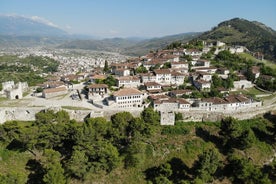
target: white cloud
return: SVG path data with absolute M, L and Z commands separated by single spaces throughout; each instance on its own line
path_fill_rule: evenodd
M 54 27 L 59 28 L 59 26 L 48 20 L 42 17 L 36 16 L 31 16 L 33 17 L 29 17 L 34 21 L 39 22 L 47 25 L 50 26 Z
M 65 28 L 69 30 L 73 29 L 72 28 L 70 25 L 66 25 Z
M 112 29 L 111 30 L 110 29 L 108 33 L 112 35 L 115 35 L 119 33 L 119 31 Z

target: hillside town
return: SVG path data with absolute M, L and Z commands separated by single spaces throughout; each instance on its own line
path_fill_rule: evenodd
M 62 101 L 53 102 L 52 98 L 69 95 L 70 106 L 83 107 L 103 112 L 112 110 L 113 112 L 130 109 L 140 111 L 146 107 L 151 106 L 161 114 L 166 120 L 163 124 L 173 124 L 175 112 L 188 113 L 192 111 L 233 113 L 262 106 L 262 101 L 241 93 L 240 90 L 246 90 L 255 86 L 254 82 L 260 77 L 268 77 L 260 74 L 260 66 L 253 66 L 250 72 L 253 76 L 254 80 L 248 79 L 247 70 L 234 71 L 227 68 L 214 66 L 209 59 L 203 58 L 212 51 L 213 57 L 226 50 L 233 54 L 248 52 L 248 49 L 242 46 L 228 46 L 222 42 L 218 41 L 214 43 L 202 42 L 202 48 L 177 48 L 152 51 L 146 55 L 135 58 L 125 57 L 118 54 L 107 53 L 93 53 L 94 58 L 79 53 L 65 50 L 54 51 L 44 50 L 32 50 L 32 52 L 15 52 L 21 57 L 26 57 L 27 54 L 48 57 L 54 59 L 60 63 L 57 72 L 45 77 L 47 81 L 34 88 L 33 92 L 29 96 L 37 104 L 48 104 L 47 108 L 60 106 L 65 106 Z M 28 85 L 25 83 L 14 84 L 13 80 L 2 84 L 2 95 L 6 95 L 8 99 L 22 99 Z M 216 81 L 222 81 L 224 85 L 218 85 Z M 42 96 L 45 102 L 39 101 Z M 168 118 L 170 113 L 174 115 Z M 31 106 L 35 105 L 31 102 Z

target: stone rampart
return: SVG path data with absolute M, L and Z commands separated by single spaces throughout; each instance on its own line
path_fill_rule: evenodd
M 226 112 L 206 111 L 194 108 L 194 109 L 188 111 L 186 110 L 177 110 L 176 112 L 182 113 L 184 121 L 218 121 L 225 117 L 231 116 L 238 119 L 248 119 L 253 118 L 264 113 L 272 111 L 276 111 L 276 104 L 271 105 L 259 107 L 244 109 L 238 111 Z M 35 121 L 35 114 L 45 109 L 45 107 L 9 107 L 5 108 L 0 108 L 0 124 L 5 122 L 14 120 L 25 121 Z M 102 116 L 108 119 L 114 114 L 118 112 L 128 111 L 136 117 L 138 117 L 143 110 L 143 108 L 131 108 L 129 109 L 119 109 L 113 110 L 107 109 L 103 109 L 97 112 L 93 116 L 97 117 Z M 73 110 L 63 109 L 68 112 L 71 119 L 74 119 L 78 121 L 82 121 L 86 118 L 93 114 L 93 110 Z M 48 109 L 52 109 L 56 111 L 61 110 L 61 107 L 52 107 L 47 108 Z

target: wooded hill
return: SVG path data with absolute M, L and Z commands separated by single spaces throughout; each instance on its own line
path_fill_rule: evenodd
M 239 45 L 246 46 L 250 51 L 255 52 L 262 52 L 265 56 L 266 59 L 276 61 L 276 31 L 259 22 L 255 21 L 250 21 L 243 19 L 235 18 L 230 20 L 222 22 L 215 27 L 211 30 L 200 35 L 197 39 L 201 40 L 212 41 L 216 41 L 218 40 L 226 43 L 229 45 Z

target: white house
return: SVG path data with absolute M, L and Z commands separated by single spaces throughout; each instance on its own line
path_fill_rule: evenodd
M 211 67 L 192 67 L 193 70 L 194 68 L 196 72 L 206 72 L 212 74 L 214 74 L 217 70 L 217 68 L 215 67 L 209 66 Z
M 244 79 L 243 80 L 235 81 L 233 83 L 235 89 L 241 89 L 252 88 L 253 86 L 252 82 Z
M 133 76 L 126 76 L 122 77 L 117 77 L 116 79 L 116 83 L 118 87 L 123 87 L 121 86 L 125 87 L 130 88 L 136 87 L 136 88 L 141 85 L 139 77 Z
M 177 72 L 171 72 L 171 84 L 182 85 L 184 82 L 185 78 L 185 74 Z
M 246 51 L 247 50 L 248 50 L 246 47 L 242 46 L 233 46 L 235 47 L 230 47 L 229 49 L 230 53 L 234 54 L 235 53 L 242 53 Z
M 154 72 L 156 76 L 156 82 L 162 84 L 170 84 L 171 82 L 171 73 L 169 69 L 157 69 L 159 70 L 154 70 Z
M 218 47 L 222 47 L 226 45 L 224 42 L 218 41 L 216 43 L 217 48 Z
M 201 59 L 199 60 L 197 60 L 195 64 L 195 66 L 202 67 L 210 67 L 210 61 Z
M 182 90 L 174 90 L 169 92 L 168 95 L 172 97 L 181 97 L 183 95 L 190 95 L 192 92 L 192 90 L 186 89 Z
M 187 68 L 188 70 L 189 66 L 189 63 L 187 62 L 171 62 L 171 67 L 172 69 L 181 68 Z
M 188 74 L 188 68 L 174 68 L 173 70 L 180 73 L 184 74 Z
M 223 98 L 224 99 L 217 97 L 207 98 L 203 99 L 197 103 L 197 106 L 201 109 L 207 110 L 210 111 L 233 111 L 241 109 L 252 108 L 253 108 L 261 106 L 261 102 L 255 102 L 252 100 L 243 95 L 230 95 L 230 96 Z
M 102 95 L 107 93 L 108 86 L 105 84 L 92 84 L 88 86 L 89 92 L 89 94 L 95 95 L 96 94 Z
M 67 94 L 68 91 L 66 87 L 60 87 L 56 88 L 52 88 L 44 89 L 42 93 L 42 95 L 44 98 L 48 98 L 55 97 L 61 95 Z
M 145 86 L 147 91 L 152 93 L 156 93 L 157 91 L 157 93 L 163 90 L 161 89 L 162 87 L 159 83 L 155 82 L 147 82 L 143 84 L 145 85 L 143 86 Z
M 210 73 L 204 72 L 196 72 L 192 74 L 193 78 L 193 80 L 197 80 L 201 79 L 208 82 L 212 80 L 212 75 Z
M 170 98 L 167 100 L 156 100 L 153 102 L 154 110 L 161 111 L 159 112 L 165 111 L 172 110 L 170 111 L 175 111 L 180 109 L 185 110 L 189 110 L 191 104 L 187 101 L 184 99 L 178 98 L 180 99 L 174 98 Z
M 186 55 L 195 56 L 200 57 L 202 55 L 202 51 L 195 49 L 184 49 L 185 56 Z
M 198 90 L 203 91 L 209 91 L 211 87 L 211 83 L 207 81 L 205 81 L 201 79 L 197 80 L 194 80 L 193 83 Z
M 128 69 L 116 69 L 114 72 L 115 75 L 120 76 L 129 76 L 130 74 L 130 70 Z
M 143 95 L 144 94 L 140 91 L 134 88 L 123 88 L 125 89 L 121 89 L 118 91 L 114 92 L 113 96 L 115 101 L 115 102 L 119 108 L 125 108 L 136 107 L 140 107 L 142 106 L 143 98 L 142 100 Z
M 155 82 L 156 80 L 156 76 L 152 73 L 146 73 L 144 74 L 140 74 L 141 80 L 142 83 L 151 82 Z

